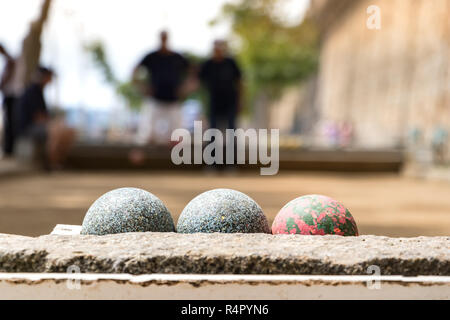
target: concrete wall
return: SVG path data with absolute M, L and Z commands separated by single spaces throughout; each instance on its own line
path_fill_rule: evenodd
M 0 234 L 0 272 L 13 273 L 67 273 L 72 266 L 78 268 L 80 273 L 179 274 L 215 274 L 344 275 L 366 275 L 374 265 L 379 267 L 379 275 L 426 276 L 450 276 L 450 237 L 391 238 L 372 236 L 345 237 L 339 236 L 295 236 L 291 235 L 202 233 L 194 234 L 141 232 L 143 233 L 127 233 L 101 236 L 69 235 L 50 235 L 34 238 L 19 236 Z
M 314 126 L 318 119 L 318 115 L 315 106 L 315 93 L 317 82 L 317 77 L 313 76 L 300 84 L 286 88 L 280 98 L 270 105 L 270 118 L 269 127 L 279 129 L 282 136 L 288 134 L 309 134 L 314 130 Z
M 424 277 L 378 276 L 374 275 L 362 276 L 301 276 L 267 275 L 196 275 L 156 274 L 135 276 L 127 274 L 113 274 L 15 273 L 0 273 L 0 300 L 7 299 L 49 299 L 53 300 L 70 299 L 109 299 L 194 300 L 198 299 L 207 300 L 246 300 L 250 299 L 273 300 L 325 300 L 329 299 L 346 300 L 381 299 L 385 300 L 396 299 L 419 299 L 423 300 L 450 299 L 450 277 Z
M 450 266 L 449 237 L 393 238 L 369 236 L 350 237 L 253 234 L 221 234 L 129 233 L 101 236 L 83 236 L 78 234 L 79 226 L 58 226 L 51 235 L 34 238 L 0 234 L 0 299 L 230 299 L 450 299 Z
M 337 122 L 350 119 L 354 125 L 357 145 L 368 147 L 390 147 L 404 143 L 411 129 L 419 129 L 423 132 L 426 143 L 430 142 L 434 129 L 440 125 L 449 127 L 450 121 L 450 65 L 449 61 L 450 55 L 450 2 L 446 0 L 363 0 L 354 2 L 350 9 L 343 15 L 336 17 L 334 22 L 327 30 L 323 39 L 319 80 L 318 104 L 323 118 L 330 119 Z M 370 30 L 365 26 L 369 15 L 365 12 L 370 5 L 380 6 L 382 22 L 380 30 Z

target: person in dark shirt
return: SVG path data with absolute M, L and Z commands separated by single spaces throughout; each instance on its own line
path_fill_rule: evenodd
M 0 44 L 0 55 L 3 55 L 6 61 L 5 68 L 2 74 L 0 81 L 0 90 L 3 95 L 3 152 L 5 156 L 12 156 L 14 148 L 14 132 L 13 109 L 17 98 L 12 86 L 14 69 L 16 65 L 15 59 L 9 55 L 5 48 Z
M 181 86 L 183 78 L 187 70 L 188 62 L 183 56 L 178 53 L 171 51 L 168 47 L 168 35 L 166 31 L 160 33 L 161 47 L 157 50 L 146 55 L 138 65 L 145 68 L 149 75 L 150 94 L 157 100 L 165 102 L 176 102 L 179 98 L 179 90 Z
M 241 84 L 241 72 L 235 60 L 231 57 L 226 56 L 226 45 L 224 41 L 214 41 L 213 56 L 202 65 L 200 69 L 199 76 L 201 81 L 207 89 L 209 96 L 210 109 L 209 111 L 210 127 L 221 129 L 225 128 L 230 129 L 235 129 L 236 125 L 236 118 L 239 111 L 240 104 Z
M 48 111 L 43 92 L 47 84 L 51 82 L 54 73 L 49 69 L 43 67 L 39 67 L 37 72 L 36 72 L 34 81 L 27 87 L 17 103 L 16 120 L 17 135 L 20 137 L 28 136 L 36 134 L 39 129 L 43 135 L 39 138 L 44 138 L 44 128 L 48 118 Z
M 39 67 L 34 76 L 32 83 L 27 87 L 17 103 L 15 113 L 17 136 L 19 144 L 24 141 L 31 141 L 36 149 L 38 161 L 42 163 L 46 169 L 56 169 L 61 167 L 71 145 L 73 141 L 75 133 L 72 129 L 66 127 L 60 119 L 50 119 L 49 113 L 44 95 L 44 89 L 51 81 L 53 77 L 53 71 L 44 67 Z
M 133 79 L 136 84 L 139 71 L 144 69 L 149 77 L 144 92 L 150 98 L 144 107 L 139 130 L 139 138 L 140 142 L 145 143 L 152 141 L 158 144 L 163 144 L 170 143 L 170 138 L 172 130 L 180 127 L 181 123 L 181 108 L 179 103 L 180 99 L 182 85 L 188 70 L 189 65 L 187 60 L 180 54 L 169 49 L 168 44 L 168 34 L 165 30 L 160 33 L 160 48 L 157 50 L 146 55 L 138 64 L 133 73 Z

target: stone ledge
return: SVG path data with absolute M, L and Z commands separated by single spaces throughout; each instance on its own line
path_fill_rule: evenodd
M 391 238 L 372 236 L 349 237 L 329 236 L 292 236 L 257 234 L 188 234 L 166 233 L 129 233 L 105 236 L 50 235 L 34 238 L 0 234 L 0 272 L 67 272 L 68 266 L 77 265 L 82 273 L 121 273 L 140 274 L 163 273 L 208 274 L 293 274 L 316 275 L 367 275 L 367 268 L 372 265 L 380 266 L 382 275 L 402 275 L 406 276 L 425 275 L 450 276 L 450 237 Z

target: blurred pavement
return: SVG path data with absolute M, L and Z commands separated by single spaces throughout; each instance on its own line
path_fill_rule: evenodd
M 343 202 L 350 210 L 357 221 L 361 234 L 371 234 L 389 236 L 435 236 L 450 235 L 450 183 L 441 181 L 427 181 L 403 177 L 392 174 L 356 174 L 284 172 L 274 177 L 262 177 L 252 172 L 206 173 L 201 171 L 193 172 L 141 171 L 143 172 L 71 172 L 25 175 L 7 179 L 0 178 L 0 233 L 5 233 L 37 236 L 49 233 L 56 224 L 81 224 L 86 211 L 97 198 L 109 190 L 120 187 L 140 187 L 153 193 L 165 202 L 176 221 L 184 206 L 199 193 L 216 188 L 232 188 L 246 193 L 259 203 L 271 223 L 279 210 L 289 201 L 299 196 L 309 194 L 324 194 Z

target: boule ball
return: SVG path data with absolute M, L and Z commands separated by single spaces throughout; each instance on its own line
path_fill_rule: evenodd
M 358 230 L 354 219 L 349 210 L 345 208 L 343 204 L 329 197 L 321 195 L 307 195 L 292 200 L 281 209 L 275 218 L 272 227 L 272 234 L 290 234 L 313 235 L 330 235 L 353 236 L 358 236 Z
M 270 229 L 267 219 L 259 205 L 253 199 L 241 192 L 229 189 L 216 189 L 202 193 L 189 202 L 182 212 L 178 220 L 177 227 L 177 232 L 183 233 L 270 233 Z
M 90 235 L 101 235 L 131 232 L 172 232 L 175 230 L 173 220 L 170 213 L 162 201 L 154 195 L 144 190 L 136 188 L 120 188 L 108 192 L 103 195 L 94 202 L 88 210 L 83 222 L 81 234 Z

